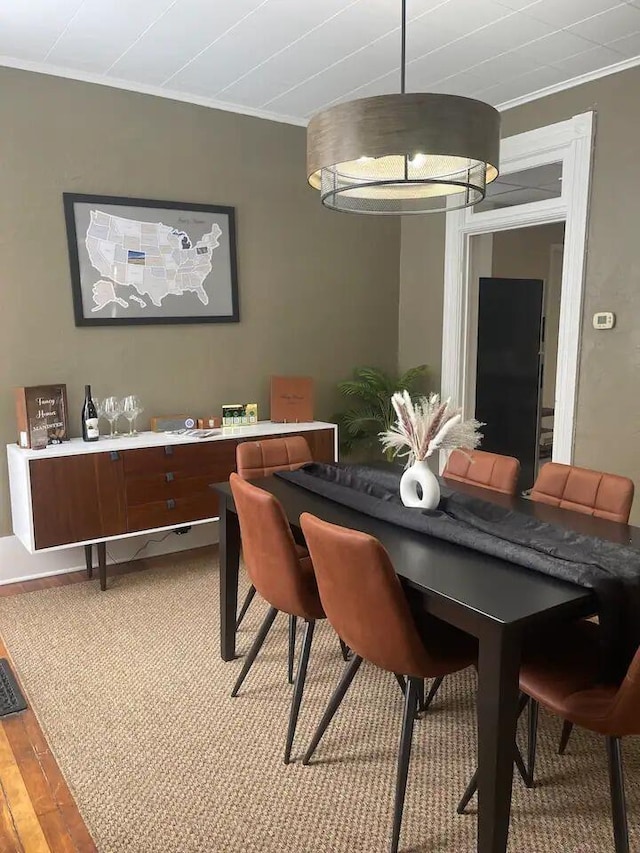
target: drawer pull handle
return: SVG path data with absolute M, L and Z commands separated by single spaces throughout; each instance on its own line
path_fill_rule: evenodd
M 165 479 L 168 484 L 174 480 L 174 474 L 173 472 L 169 472 L 165 474 Z
M 175 507 L 175 500 L 173 499 L 168 499 L 166 502 L 168 510 L 169 509 L 174 509 Z
M 117 451 L 110 451 L 110 460 L 112 461 L 116 461 L 120 458 L 119 456 L 119 452 Z
M 166 456 L 170 456 L 173 455 L 174 450 L 172 446 L 165 446 L 164 448 L 165 454 Z

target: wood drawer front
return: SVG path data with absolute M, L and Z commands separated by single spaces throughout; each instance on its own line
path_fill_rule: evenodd
M 155 447 L 132 450 L 122 452 L 124 473 L 126 478 L 132 475 L 155 473 L 161 473 L 165 471 L 166 460 L 165 447 Z
M 312 453 L 314 461 L 327 463 L 335 461 L 335 450 L 334 437 L 335 433 L 333 429 L 325 429 L 323 430 L 314 430 L 307 434 L 311 437 L 309 443 Z
M 182 498 L 210 493 L 210 484 L 217 482 L 215 472 L 208 473 L 197 476 L 191 476 L 189 472 L 168 472 L 164 474 L 155 474 L 126 478 L 126 502 L 128 508 L 135 506 L 178 498 Z
M 235 452 L 237 441 L 230 439 L 222 441 L 204 442 L 200 444 L 170 445 L 158 447 L 124 451 L 123 455 L 125 476 L 128 480 L 132 477 L 157 473 L 168 473 L 189 472 L 198 473 L 208 470 L 223 470 L 227 472 L 223 479 L 228 478 L 229 473 L 235 469 Z
M 92 539 L 96 540 L 126 532 L 122 461 L 108 453 L 95 453 L 30 461 L 31 491 L 35 540 L 35 548 L 39 549 Z
M 185 497 L 180 497 L 129 507 L 127 511 L 128 523 L 128 532 L 161 527 L 165 527 L 217 516 L 218 512 L 216 496 L 211 489 L 207 492 Z

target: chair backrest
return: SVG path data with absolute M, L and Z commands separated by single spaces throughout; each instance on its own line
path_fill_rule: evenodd
M 377 539 L 364 533 L 327 523 L 308 513 L 301 515 L 301 524 L 311 556 L 322 604 L 328 620 L 342 639 L 356 654 L 386 670 L 406 675 L 423 676 L 429 673 L 429 656 L 415 626 L 406 597 L 385 549 Z
M 628 523 L 634 493 L 634 482 L 626 477 L 559 463 L 549 462 L 542 467 L 530 495 L 533 500 L 619 522 Z
M 619 688 L 610 712 L 611 723 L 609 727 L 611 729 L 610 734 L 622 736 L 640 734 L 640 649 L 638 649 L 630 665 L 626 675 Z
M 278 610 L 310 619 L 320 618 L 323 614 L 320 604 L 314 574 L 308 557 L 299 559 L 290 526 L 280 503 L 274 496 L 232 473 L 230 477 L 230 484 L 239 521 L 244 559 L 249 578 L 262 597 Z
M 515 495 L 517 488 L 517 482 L 520 470 L 520 462 L 516 458 L 478 450 L 453 450 L 450 455 L 446 466 L 443 472 L 443 477 L 477 486 L 510 495 Z
M 237 473 L 244 479 L 255 479 L 267 476 L 278 471 L 289 470 L 294 470 L 305 464 L 313 461 L 312 455 L 307 442 L 302 436 L 290 436 L 286 437 L 239 443 L 236 450 L 236 463 Z

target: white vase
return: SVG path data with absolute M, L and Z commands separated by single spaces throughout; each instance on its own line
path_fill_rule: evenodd
M 440 487 L 439 482 L 426 461 L 417 461 L 403 473 L 400 482 L 400 496 L 404 505 L 408 507 L 416 507 L 424 509 L 436 509 L 440 500 Z M 420 498 L 417 486 L 421 487 L 422 495 Z

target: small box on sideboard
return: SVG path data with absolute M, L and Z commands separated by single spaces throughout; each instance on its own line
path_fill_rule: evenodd
M 199 429 L 210 429 L 219 428 L 222 423 L 221 417 L 219 416 L 210 415 L 203 418 L 198 418 L 197 425 Z
M 66 386 L 63 384 L 15 387 L 16 420 L 18 433 L 17 443 L 21 448 L 42 449 L 51 444 L 58 444 L 69 439 L 68 428 L 68 414 Z
M 172 415 L 161 415 L 150 418 L 151 430 L 154 432 L 164 432 L 181 429 L 192 429 L 196 427 L 197 419 L 195 416 L 187 414 L 176 414 Z
M 287 423 L 302 423 L 314 421 L 314 381 L 311 377 L 289 376 L 271 376 L 270 408 L 270 418 L 272 422 Z
M 244 404 L 226 404 L 222 406 L 222 427 L 254 425 L 258 423 L 258 407 L 256 403 L 246 403 Z

